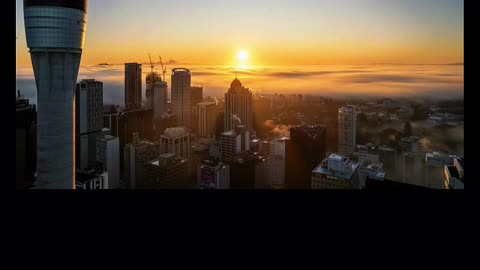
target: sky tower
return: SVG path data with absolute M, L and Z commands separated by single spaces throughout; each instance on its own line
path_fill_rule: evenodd
M 38 187 L 42 189 L 75 189 L 75 147 L 74 136 L 75 120 L 74 109 L 75 89 L 86 32 L 88 0 L 24 0 L 24 14 L 27 45 L 30 51 L 37 89 L 38 100 L 37 105 L 37 179 Z

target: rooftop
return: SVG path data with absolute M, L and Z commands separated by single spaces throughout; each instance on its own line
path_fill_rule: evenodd
M 165 130 L 164 135 L 164 136 L 172 138 L 185 136 L 188 135 L 188 134 L 185 127 L 177 127 L 173 128 L 169 128 Z
M 351 179 L 354 174 L 357 170 L 360 164 L 353 162 L 347 158 L 336 154 L 333 154 L 323 160 L 312 172 L 313 173 L 321 174 L 343 179 Z M 331 167 L 330 165 L 335 165 Z

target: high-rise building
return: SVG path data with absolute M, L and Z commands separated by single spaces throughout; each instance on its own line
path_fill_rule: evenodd
M 104 169 L 108 172 L 109 180 L 109 189 L 120 189 L 120 159 L 119 138 L 108 135 L 97 138 L 97 144 L 96 159 L 102 163 Z
M 168 99 L 168 84 L 162 80 L 161 76 L 157 73 L 149 73 L 146 78 L 146 104 L 147 108 L 153 108 L 154 112 L 154 120 L 156 125 L 161 119 L 164 115 L 168 113 L 167 105 Z
M 216 131 L 218 112 L 218 105 L 214 102 L 202 102 L 197 105 L 198 109 L 198 137 L 215 137 Z
M 142 65 L 137 63 L 125 63 L 125 104 L 126 108 L 131 109 L 137 109 L 141 108 L 142 102 Z
M 298 126 L 290 128 L 290 139 L 286 141 L 286 170 L 285 174 L 286 180 L 286 185 L 288 189 L 311 189 L 311 171 L 325 158 L 326 152 L 326 127 L 322 126 Z
M 176 116 L 178 125 L 188 127 L 186 128 L 191 128 L 191 75 L 190 70 L 181 68 L 177 69 L 173 69 L 171 79 L 171 89 L 172 109 L 172 113 Z
M 455 158 L 454 161 L 454 165 L 452 166 L 444 166 L 445 184 L 445 188 L 448 189 L 458 189 L 463 190 L 464 188 L 464 160 L 460 158 Z
M 76 165 L 78 169 L 83 170 L 93 166 L 96 160 L 96 140 L 104 126 L 103 121 L 103 83 L 92 79 L 79 81 L 76 87 L 75 109 L 76 115 Z
M 221 146 L 222 160 L 224 161 L 228 159 L 232 158 L 239 154 L 244 153 L 250 150 L 250 132 L 246 130 L 246 126 L 237 126 L 236 129 L 231 131 L 222 133 L 220 138 Z
M 198 134 L 198 131 L 199 112 L 198 109 L 199 109 L 197 105 L 202 102 L 203 102 L 203 87 L 191 87 L 190 90 L 191 99 L 190 97 L 191 111 L 191 125 L 192 133 Z
M 138 133 L 136 133 L 131 144 L 127 144 L 124 149 L 124 168 L 123 179 L 127 187 L 131 189 L 142 188 L 143 182 L 142 182 L 145 178 L 145 167 L 146 163 L 156 158 L 160 155 L 160 143 L 144 140 L 140 140 Z
M 164 135 L 161 136 L 160 141 L 160 150 L 162 154 L 167 153 L 171 153 L 188 160 L 190 159 L 190 135 L 185 128 L 181 127 L 175 128 L 170 128 L 165 131 Z
M 410 137 L 407 137 L 401 138 L 401 144 L 402 152 L 404 153 L 408 153 L 416 155 L 422 155 L 422 157 L 425 153 L 423 146 L 419 138 L 414 136 Z
M 246 130 L 251 132 L 253 128 L 252 109 L 252 92 L 247 88 L 243 87 L 242 83 L 236 78 L 236 79 L 232 81 L 230 88 L 225 95 L 225 114 L 224 131 L 229 131 L 234 130 L 236 126 L 242 125 L 246 127 Z
M 219 162 L 218 159 L 213 158 L 206 160 L 198 166 L 197 181 L 199 189 L 230 189 L 230 167 L 227 165 Z
M 145 178 L 142 182 L 144 184 L 139 188 L 148 189 L 194 189 L 196 185 L 189 180 L 187 171 L 188 169 L 187 160 L 170 153 L 166 153 L 159 156 L 159 158 L 152 160 L 146 163 L 145 168 L 146 173 Z
M 360 166 L 358 170 L 359 180 L 359 188 L 364 189 L 366 188 L 367 184 L 367 179 L 371 179 L 379 181 L 383 181 L 385 178 L 385 172 L 383 168 L 383 164 L 380 162 L 376 162 L 369 160 L 365 160 L 358 164 L 360 164 Z
M 349 156 L 354 152 L 356 144 L 356 132 L 357 114 L 355 106 L 346 106 L 338 110 L 338 149 L 339 153 L 343 155 Z
M 75 126 L 74 103 L 75 89 L 86 32 L 87 16 L 87 0 L 70 1 L 50 0 L 24 0 L 24 14 L 27 45 L 30 49 L 30 53 L 36 82 L 38 97 L 37 102 L 38 106 L 37 123 L 37 187 L 43 189 L 75 189 Z
M 103 172 L 97 172 L 94 170 L 87 171 L 81 170 L 77 170 L 76 179 L 76 189 L 83 190 L 104 190 L 109 189 L 109 173 L 105 171 Z
M 288 140 L 287 136 L 271 140 L 268 145 L 268 151 L 264 151 L 268 153 L 268 175 L 271 188 L 285 188 L 285 179 L 286 157 L 286 141 Z
M 326 158 L 312 171 L 311 180 L 311 189 L 360 189 L 358 175 L 358 171 L 359 164 L 352 161 L 347 157 L 335 154 L 331 154 L 328 158 Z
M 16 189 L 27 189 L 33 187 L 34 181 L 34 176 L 36 169 L 36 143 L 37 139 L 36 134 L 36 122 L 37 114 L 35 105 L 30 104 L 28 99 L 23 98 L 20 93 L 16 101 Z

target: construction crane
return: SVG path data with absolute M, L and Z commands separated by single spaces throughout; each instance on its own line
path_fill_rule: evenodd
M 167 72 L 167 68 L 165 67 L 164 67 L 163 63 L 162 58 L 163 57 L 159 56 L 160 60 L 160 62 L 162 69 L 163 77 L 163 81 L 166 82 L 166 81 L 165 77 Z

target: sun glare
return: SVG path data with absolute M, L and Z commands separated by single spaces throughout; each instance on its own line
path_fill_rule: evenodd
M 239 61 L 243 64 L 247 61 L 249 57 L 249 53 L 247 51 L 243 50 L 241 51 L 239 51 L 237 56 Z

